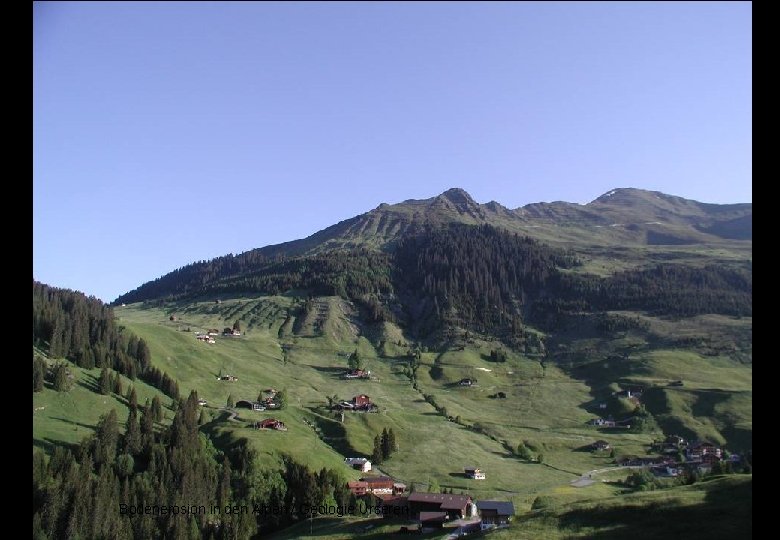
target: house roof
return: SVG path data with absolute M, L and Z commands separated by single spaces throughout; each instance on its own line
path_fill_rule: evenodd
M 495 511 L 499 515 L 513 516 L 515 512 L 513 503 L 508 501 L 483 501 L 477 500 L 476 504 L 479 511 Z
M 368 484 L 366 482 L 358 481 L 348 481 L 348 488 L 354 489 L 357 488 L 367 488 Z
M 443 509 L 461 509 L 468 503 L 471 501 L 471 497 L 467 495 L 461 495 L 419 492 L 414 492 L 408 496 L 409 502 L 440 502 Z
M 388 476 L 367 476 L 360 479 L 363 481 L 369 483 L 384 483 L 388 482 L 393 483 L 394 479 Z
M 364 464 L 369 461 L 367 458 L 348 457 L 349 458 L 345 458 L 345 462 L 349 464 Z

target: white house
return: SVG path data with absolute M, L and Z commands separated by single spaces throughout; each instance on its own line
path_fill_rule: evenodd
M 369 472 L 372 468 L 371 462 L 365 458 L 349 457 L 345 459 L 345 464 L 364 473 Z

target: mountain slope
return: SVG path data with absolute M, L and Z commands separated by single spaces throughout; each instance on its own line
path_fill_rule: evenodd
M 694 252 L 706 252 L 714 247 L 731 258 L 744 259 L 749 257 L 752 234 L 752 204 L 712 205 L 654 192 L 635 189 L 615 189 L 585 205 L 561 202 L 532 204 L 512 210 L 494 201 L 480 205 L 462 189 L 453 188 L 431 199 L 409 200 L 391 205 L 383 203 L 373 210 L 330 226 L 306 238 L 256 249 L 237 255 L 229 255 L 188 265 L 119 297 L 114 304 L 162 297 L 182 292 L 173 285 L 187 282 L 187 291 L 194 291 L 215 280 L 244 276 L 259 271 L 284 258 L 321 254 L 337 249 L 365 249 L 392 252 L 401 239 L 456 225 L 488 225 L 541 240 L 546 243 L 565 247 L 589 258 L 604 260 L 627 259 L 621 255 L 615 256 L 614 248 L 654 246 L 661 250 L 656 261 L 669 259 L 669 255 L 665 250 L 674 246 L 683 246 Z M 641 255 L 651 262 L 654 250 Z

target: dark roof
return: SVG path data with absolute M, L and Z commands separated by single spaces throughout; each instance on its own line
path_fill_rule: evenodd
M 446 512 L 420 512 L 419 517 L 420 522 L 430 521 L 439 521 L 443 522 L 446 518 Z
M 504 515 L 511 516 L 515 514 L 513 503 L 505 501 L 478 501 L 475 502 L 479 511 L 495 511 L 499 515 Z
M 457 508 L 459 509 L 466 505 L 471 500 L 471 496 L 465 495 L 443 494 L 437 493 L 415 492 L 409 495 L 408 500 L 411 502 L 435 502 L 442 503 L 442 508 L 448 507 L 449 508 Z M 454 504 L 459 506 L 450 506 Z

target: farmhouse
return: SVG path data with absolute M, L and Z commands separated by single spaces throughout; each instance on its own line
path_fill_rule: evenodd
M 508 526 L 515 512 L 514 507 L 512 502 L 498 501 L 476 501 L 477 508 L 482 519 L 481 524 L 482 530 L 491 528 Z
M 364 473 L 370 471 L 372 467 L 371 462 L 365 458 L 349 457 L 344 459 L 347 465 Z
M 255 428 L 260 429 L 272 429 L 282 431 L 287 431 L 287 428 L 284 423 L 280 421 L 273 418 L 269 418 L 262 421 L 255 423 Z
M 378 406 L 370 401 L 369 396 L 363 394 L 353 397 L 352 401 L 343 401 L 338 404 L 337 408 L 344 410 L 344 409 L 349 410 L 374 412 L 378 410 Z
M 256 402 L 248 400 L 240 400 L 236 402 L 236 407 L 241 408 L 245 408 L 250 409 L 256 411 L 262 411 L 267 408 L 261 403 Z
M 422 512 L 442 512 L 446 514 L 446 520 L 461 518 L 466 517 L 468 512 L 468 506 L 473 503 L 472 498 L 467 495 L 444 494 L 436 493 L 415 492 L 410 494 L 407 498 L 410 514 L 419 517 Z
M 200 406 L 204 406 L 207 405 L 207 400 L 200 398 L 202 399 L 198 399 L 198 403 Z
M 217 380 L 234 382 L 238 380 L 238 378 L 234 376 L 230 375 L 223 375 L 217 377 Z
M 476 381 L 470 378 L 464 378 L 460 380 L 458 384 L 461 386 L 469 386 L 467 387 L 473 386 L 476 382 Z
M 385 476 L 369 476 L 359 479 L 367 484 L 367 491 L 375 495 L 393 495 L 393 487 L 394 481 L 391 477 Z
M 365 379 L 370 378 L 370 371 L 361 369 L 355 369 L 345 373 L 344 376 L 345 379 Z
M 358 496 L 366 495 L 367 493 L 368 483 L 361 481 L 349 481 L 347 484 L 348 488 L 353 495 Z
M 485 473 L 478 468 L 472 467 L 465 467 L 464 471 L 467 478 L 478 480 L 482 480 L 486 479 Z
M 369 396 L 362 394 L 361 395 L 355 396 L 352 401 L 355 406 L 355 407 L 359 407 L 367 405 L 370 405 L 371 403 Z

